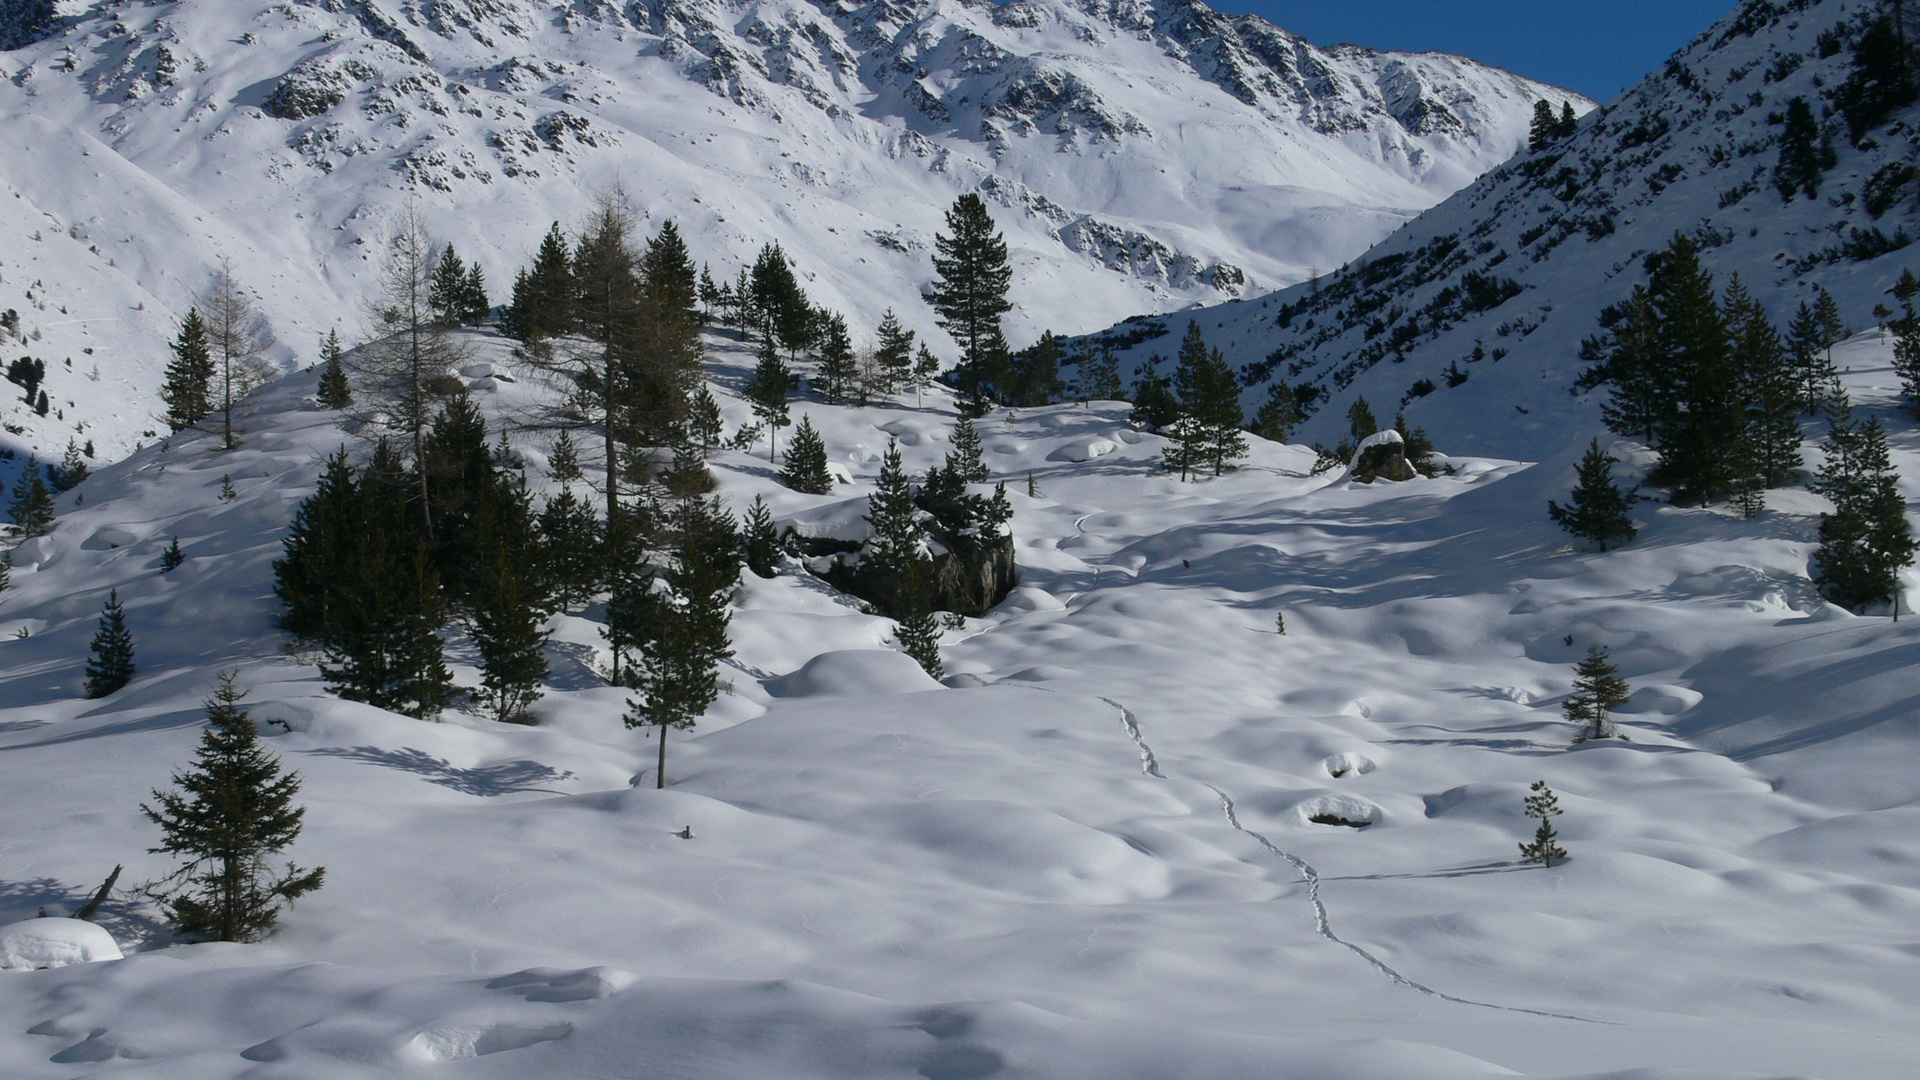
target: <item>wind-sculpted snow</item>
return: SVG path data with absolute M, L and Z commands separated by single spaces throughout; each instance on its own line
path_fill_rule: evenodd
M 827 6 L 798 0 L 667 0 L 546 6 L 519 0 L 447 0 L 394 6 L 371 0 L 146 5 L 114 0 L 56 20 L 48 37 L 0 56 L 0 307 L 24 313 L 35 351 L 56 365 L 110 352 L 135 393 L 72 409 L 114 457 L 146 439 L 166 341 L 219 259 L 228 257 L 275 327 L 282 362 L 308 364 L 328 329 L 356 342 L 392 212 L 412 199 L 437 235 L 482 267 L 497 303 L 552 221 L 575 225 L 598 194 L 621 184 L 648 231 L 673 218 L 700 259 L 729 281 L 770 240 L 794 256 L 812 300 L 847 314 L 863 341 L 890 306 L 952 363 L 955 354 L 920 297 L 943 212 L 961 192 L 983 191 L 1014 252 L 1016 347 L 1049 329 L 1084 332 L 1132 313 L 1264 291 L 1345 260 L 1504 159 L 1521 143 L 1535 98 L 1584 100 L 1457 57 L 1320 49 L 1257 19 L 1224 16 L 1189 0 L 1112 6 L 1031 0 L 1005 6 L 948 0 Z M 26 421 L 6 446 L 58 455 L 72 426 Z
M 1644 504 L 1639 540 L 1606 556 L 1575 552 L 1540 510 L 1570 479 L 1563 467 L 1455 455 L 1452 476 L 1370 486 L 1310 473 L 1312 451 L 1257 441 L 1243 470 L 1187 485 L 1158 468 L 1162 440 L 1130 429 L 1118 402 L 993 413 L 980 423 L 989 469 L 1009 484 L 1021 585 L 1000 608 L 944 633 L 945 685 L 929 680 L 888 642 L 894 628 L 789 562 L 773 580 L 747 576 L 735 598 L 727 693 L 670 747 L 668 788 L 655 791 L 656 744 L 622 722 L 627 691 L 609 686 L 599 604 L 556 617 L 538 726 L 498 725 L 458 708 L 427 724 L 326 695 L 311 655 L 274 628 L 270 562 L 325 453 L 367 448 L 309 402 L 315 376 L 301 372 L 247 402 L 237 451 L 191 434 L 106 465 L 61 500 L 55 531 L 19 547 L 0 607 L 0 924 L 76 911 L 116 862 L 138 883 L 167 868 L 138 805 L 190 758 L 216 673 L 236 668 L 271 749 L 302 776 L 307 830 L 289 854 L 328 879 L 257 946 L 173 944 L 152 905 L 122 890 L 99 913 L 126 959 L 0 974 L 0 1074 L 33 1080 L 111 1073 L 358 1080 L 410 1075 L 568 1080 L 636 1075 L 1248 1080 L 1478 1080 L 1500 1076 L 1906 1080 L 1919 1050 L 1912 926 L 1920 914 L 1910 653 L 1920 629 L 1825 606 L 1805 578 L 1821 499 L 1785 496 L 1762 519 Z M 720 495 L 737 510 L 761 495 L 779 522 L 855 536 L 885 448 L 895 441 L 916 474 L 945 455 L 953 403 L 937 392 L 856 409 L 799 401 L 848 481 L 822 496 L 779 487 L 760 445 L 714 459 Z M 1617 717 L 1628 739 L 1575 745 L 1559 710 L 1577 658 L 1603 643 L 1639 693 Z M 1870 333 L 1836 350 L 1859 410 L 1889 422 L 1910 495 L 1920 452 L 1891 397 L 1888 342 Z M 140 670 L 126 689 L 96 702 L 76 696 L 100 605 L 117 588 Z M 469 383 L 490 417 L 522 413 L 540 382 L 512 369 L 504 341 L 477 333 Z M 1560 795 L 1568 862 L 1549 871 L 1518 864 L 1526 786 L 1544 778 Z M 711 339 L 713 383 L 731 430 L 751 414 L 735 393 L 753 357 L 727 335 Z M 516 433 L 535 498 L 548 492 L 545 435 Z M 456 626 L 448 636 L 457 682 L 477 685 L 471 644 Z M 160 553 L 178 536 L 185 562 L 162 575 Z

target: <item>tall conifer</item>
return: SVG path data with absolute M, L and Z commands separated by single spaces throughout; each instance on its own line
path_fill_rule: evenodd
M 116 590 L 112 590 L 100 616 L 98 628 L 90 647 L 91 654 L 86 667 L 85 696 L 90 699 L 105 697 L 123 687 L 131 680 L 136 672 L 133 641 Z

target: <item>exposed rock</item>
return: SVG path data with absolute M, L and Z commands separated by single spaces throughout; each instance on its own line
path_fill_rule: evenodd
M 1396 430 L 1385 430 L 1370 436 L 1362 442 L 1355 452 L 1350 468 L 1353 480 L 1362 483 L 1370 483 L 1377 479 L 1404 481 L 1415 479 L 1419 475 L 1407 458 L 1404 440 Z

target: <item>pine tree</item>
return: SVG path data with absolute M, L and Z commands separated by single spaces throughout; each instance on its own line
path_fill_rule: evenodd
M 709 455 L 721 446 L 724 436 L 724 421 L 718 401 L 705 385 L 700 385 L 690 399 L 687 422 L 686 438 L 705 455 Z
M 768 429 L 770 441 L 770 461 L 776 460 L 777 452 L 777 430 L 791 423 L 787 402 L 792 382 L 791 373 L 774 348 L 774 341 L 770 338 L 763 342 L 758 361 L 746 388 L 746 393 L 755 414 Z
M 820 318 L 818 385 L 829 404 L 840 404 L 851 395 L 860 376 L 846 319 L 837 312 L 821 312 Z
M 448 244 L 443 250 L 441 257 L 433 269 L 430 280 L 429 303 L 437 324 L 442 327 L 455 327 L 464 322 L 469 307 L 466 296 L 467 269 L 463 261 L 458 257 L 452 244 Z
M 153 791 L 154 803 L 141 806 L 146 817 L 164 831 L 161 844 L 149 851 L 185 857 L 184 863 L 171 874 L 142 890 L 162 903 L 182 936 L 234 942 L 257 940 L 273 928 L 283 905 L 322 887 L 325 868 L 305 869 L 291 863 L 275 873 L 267 860 L 288 848 L 302 832 L 304 811 L 292 802 L 300 787 L 298 773 L 281 773 L 281 764 L 261 747 L 256 727 L 240 702 L 246 694 L 235 685 L 236 672 L 225 672 L 206 704 L 208 725 L 202 736 L 193 768 L 173 776 L 178 792 Z
M 1846 80 L 1830 91 L 1834 104 L 1847 121 L 1850 137 L 1860 144 L 1868 132 L 1888 119 L 1896 110 L 1914 102 L 1920 90 L 1914 75 L 1911 53 L 1894 19 L 1882 15 L 1864 19 L 1853 43 L 1851 70 Z
M 863 570 L 870 574 L 883 601 L 880 606 L 888 613 L 903 613 L 915 569 L 924 557 L 924 531 L 897 443 L 890 441 L 865 519 L 869 526 L 869 537 L 863 549 Z
M 11 575 L 13 567 L 12 552 L 8 551 L 0 554 L 0 593 L 10 586 Z
M 1564 101 L 1559 120 L 1557 124 L 1556 137 L 1562 139 L 1570 137 L 1577 132 L 1579 120 L 1570 101 Z
M 48 395 L 43 388 L 38 394 L 34 404 L 34 410 L 37 415 L 44 417 L 50 412 L 50 403 Z
M 1132 423 L 1150 432 L 1160 433 L 1172 425 L 1180 416 L 1179 404 L 1173 395 L 1165 378 L 1159 374 L 1153 365 L 1149 364 L 1142 372 L 1132 394 L 1133 406 L 1128 417 Z
M 1002 372 L 1006 349 L 1000 319 L 1013 308 L 1007 297 L 1011 281 L 1007 244 L 997 230 L 979 193 L 969 192 L 958 197 L 946 215 L 947 234 L 936 234 L 934 262 L 936 277 L 925 297 L 937 313 L 939 325 L 948 332 L 961 350 L 957 383 L 977 413 L 981 413 Z
M 471 326 L 479 326 L 491 311 L 492 307 L 483 272 L 476 260 L 469 264 L 460 290 L 461 314 L 465 323 Z
M 334 410 L 345 409 L 352 404 L 351 390 L 343 362 L 343 352 L 336 329 L 331 331 L 321 346 L 322 371 L 318 382 L 317 401 L 322 408 Z
M 1700 505 L 1725 495 L 1733 487 L 1739 451 L 1747 430 L 1745 405 L 1726 323 L 1711 278 L 1699 261 L 1697 245 L 1686 235 L 1677 233 L 1654 266 L 1648 293 L 1660 330 L 1660 355 L 1671 375 L 1673 406 L 1655 419 L 1655 435 L 1662 457 L 1652 476 L 1653 482 L 1672 489 L 1676 503 Z
M 876 332 L 875 362 L 880 374 L 880 390 L 884 393 L 893 393 L 914 382 L 914 364 L 913 349 L 915 334 L 902 326 L 893 310 L 888 308 Z
M 542 696 L 541 684 L 549 672 L 544 651 L 550 632 L 545 628 L 534 591 L 529 587 L 523 570 L 509 565 L 505 551 L 496 547 L 483 574 L 483 584 L 468 627 L 480 657 L 482 698 L 498 722 L 530 723 L 529 707 Z
M 1618 733 L 1609 714 L 1626 704 L 1630 695 L 1629 683 L 1617 676 L 1617 667 L 1611 663 L 1607 650 L 1598 645 L 1592 645 L 1585 659 L 1576 665 L 1572 690 L 1563 704 L 1563 715 L 1569 722 L 1580 725 L 1582 729 L 1577 741 L 1584 741 L 1615 737 Z
M 1518 845 L 1524 861 L 1551 868 L 1555 859 L 1566 860 L 1569 854 L 1557 843 L 1557 831 L 1553 828 L 1551 819 L 1564 813 L 1557 804 L 1557 797 L 1544 781 L 1535 781 L 1530 788 L 1531 794 L 1525 797 L 1525 813 L 1527 817 L 1537 819 L 1540 823 L 1532 842 Z
M 781 546 L 775 523 L 769 508 L 762 497 L 757 495 L 743 518 L 743 542 L 746 565 L 756 575 L 762 578 L 770 578 L 776 575 Z
M 1275 382 L 1269 390 L 1267 398 L 1255 413 L 1251 430 L 1260 437 L 1278 443 L 1288 442 L 1295 426 L 1305 418 L 1296 388 L 1282 382 Z
M 569 431 L 562 430 L 556 439 L 549 460 L 549 473 L 552 479 L 563 484 L 575 482 L 581 479 L 582 473 L 576 449 Z
M 604 539 L 600 524 L 589 504 L 575 496 L 570 488 L 563 488 L 560 494 L 549 499 L 540 514 L 537 524 L 541 553 L 542 572 L 550 595 L 561 610 L 568 610 L 584 602 L 598 591 L 603 583 Z
M 827 467 L 828 459 L 823 440 L 811 423 L 809 416 L 803 416 L 790 443 L 781 475 L 782 483 L 796 491 L 811 494 L 826 494 L 831 493 L 834 481 Z
M 916 354 L 912 376 L 916 397 L 916 406 L 920 405 L 920 396 L 922 391 L 936 380 L 940 374 L 940 362 L 923 341 Z
M 627 727 L 654 726 L 660 741 L 656 786 L 664 789 L 669 729 L 691 729 L 720 695 L 719 665 L 734 655 L 727 635 L 730 618 L 726 600 L 738 571 L 738 535 L 725 553 L 714 550 L 713 531 L 724 518 L 726 531 L 731 533 L 733 518 L 706 500 L 682 500 L 679 545 L 675 560 L 673 594 L 654 606 L 656 618 L 641 658 L 634 665 L 632 683 L 637 695 L 629 700 L 624 720 Z
M 531 265 L 516 278 L 507 315 L 510 331 L 522 341 L 533 342 L 557 336 L 568 330 L 574 293 L 571 259 L 567 243 L 558 222 L 554 222 L 544 237 Z
M 1196 475 L 1207 460 L 1208 430 L 1198 418 L 1183 410 L 1165 429 L 1167 444 L 1162 453 L 1162 465 L 1170 472 L 1178 472 L 1183 483 L 1192 475 Z
M 117 597 L 117 590 L 113 590 L 103 608 L 96 634 L 91 643 L 91 656 L 86 666 L 85 695 L 89 700 L 105 697 L 125 686 L 136 674 L 133 640 L 125 621 L 123 609 Z
M 62 463 L 56 471 L 54 486 L 57 491 L 65 492 L 77 486 L 85 480 L 89 474 L 89 470 L 77 444 L 71 438 L 63 456 Z
M 1748 487 L 1762 490 L 1790 483 L 1794 470 L 1802 465 L 1798 385 L 1785 344 L 1761 308 L 1735 274 L 1725 295 L 1724 311 L 1741 396 L 1745 404 L 1744 431 L 1739 450 Z
M 1902 394 L 1908 398 L 1910 408 L 1920 414 L 1920 313 L 1915 313 L 1915 298 L 1920 295 L 1920 279 L 1910 268 L 1905 270 L 1895 286 L 1890 290 L 1902 306 L 1901 314 L 1888 325 L 1895 336 L 1893 368 L 1901 382 Z
M 973 419 L 963 416 L 958 418 L 950 438 L 950 449 L 947 459 L 947 466 L 965 483 L 985 482 L 992 474 L 984 461 L 982 445 Z
M 940 620 L 932 608 L 931 560 L 921 560 L 915 565 L 909 582 L 903 591 L 903 598 L 909 609 L 897 624 L 893 639 L 903 652 L 916 661 L 929 677 L 936 680 L 943 679 L 945 672 L 940 650 L 941 629 Z
M 1528 147 L 1529 151 L 1537 153 L 1557 141 L 1559 130 L 1554 111 L 1550 103 L 1545 100 L 1537 100 L 1534 104 L 1532 119 L 1530 125 Z
M 22 538 L 27 539 L 44 535 L 52 529 L 55 513 L 53 495 L 47 485 L 37 462 L 30 456 L 23 480 L 17 484 L 9 504 L 9 514 Z
M 1614 484 L 1611 467 L 1615 460 L 1601 450 L 1596 437 L 1591 443 L 1578 468 L 1578 478 L 1569 505 L 1563 506 L 1554 501 L 1549 501 L 1549 515 L 1558 524 L 1575 537 L 1595 543 L 1603 553 L 1611 547 L 1629 542 L 1638 534 L 1630 519 L 1631 496 Z
M 212 385 L 214 365 L 207 338 L 206 325 L 197 308 L 190 308 L 171 347 L 173 358 L 167 365 L 161 396 L 167 407 L 166 421 L 175 432 L 192 428 L 212 411 Z
M 161 566 L 163 574 L 171 572 L 183 564 L 184 558 L 177 535 L 171 541 L 168 547 L 162 551 Z
M 1786 344 L 1789 354 L 1789 361 L 1800 395 L 1800 410 L 1804 413 L 1817 413 L 1832 407 L 1843 395 L 1837 372 L 1831 358 L 1830 328 L 1818 310 L 1802 301 L 1789 327 Z
M 1021 407 L 1040 407 L 1053 403 L 1065 390 L 1059 374 L 1063 356 L 1059 341 L 1050 330 L 1045 330 L 1036 344 L 1021 352 L 1013 361 L 1007 375 L 1003 398 L 1009 405 Z
M 1104 346 L 1095 353 L 1089 353 L 1083 356 L 1080 363 L 1080 380 L 1083 397 L 1089 400 L 1110 401 L 1119 400 L 1124 391 L 1116 360 L 1110 348 Z
M 1381 431 L 1379 423 L 1366 398 L 1362 396 L 1357 398 L 1349 408 L 1348 415 L 1350 435 L 1356 444 Z
M 1899 572 L 1914 561 L 1917 545 L 1906 517 L 1906 502 L 1899 489 L 1899 475 L 1892 465 L 1885 435 L 1876 418 L 1863 424 L 1847 420 L 1836 421 L 1824 449 L 1826 460 L 1814 489 L 1831 500 L 1836 509 L 1822 518 L 1814 578 L 1824 597 L 1853 611 L 1895 599 Z
M 1784 199 L 1790 203 L 1801 193 L 1810 199 L 1817 198 L 1824 170 L 1819 128 L 1811 107 L 1804 97 L 1795 97 L 1788 102 L 1778 160 L 1774 172 L 1774 180 Z
M 234 501 L 237 497 L 237 493 L 232 484 L 230 474 L 223 474 L 221 480 L 221 487 L 217 497 L 223 503 Z

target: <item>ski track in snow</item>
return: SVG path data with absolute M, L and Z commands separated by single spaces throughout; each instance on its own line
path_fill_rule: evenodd
M 1308 899 L 1314 910 L 1317 931 L 1321 936 L 1355 954 L 1398 985 L 1441 1000 L 1457 1004 L 1582 1023 L 1605 1024 L 1611 1023 L 1580 1016 L 1472 1000 L 1440 991 L 1407 976 L 1382 960 L 1362 946 L 1341 937 L 1332 928 L 1328 910 L 1320 894 L 1321 879 L 1317 869 L 1300 857 L 1278 847 L 1264 834 L 1246 827 L 1238 818 L 1235 803 L 1226 792 L 1211 783 L 1199 781 L 1220 799 L 1225 818 L 1231 827 L 1255 840 L 1271 853 L 1290 864 L 1308 887 Z M 1098 700 L 1115 709 L 1120 715 L 1124 729 L 1139 751 L 1143 774 L 1157 779 L 1169 779 L 1161 769 L 1156 755 L 1142 733 L 1138 718 L 1128 708 L 1111 698 L 1096 696 Z

